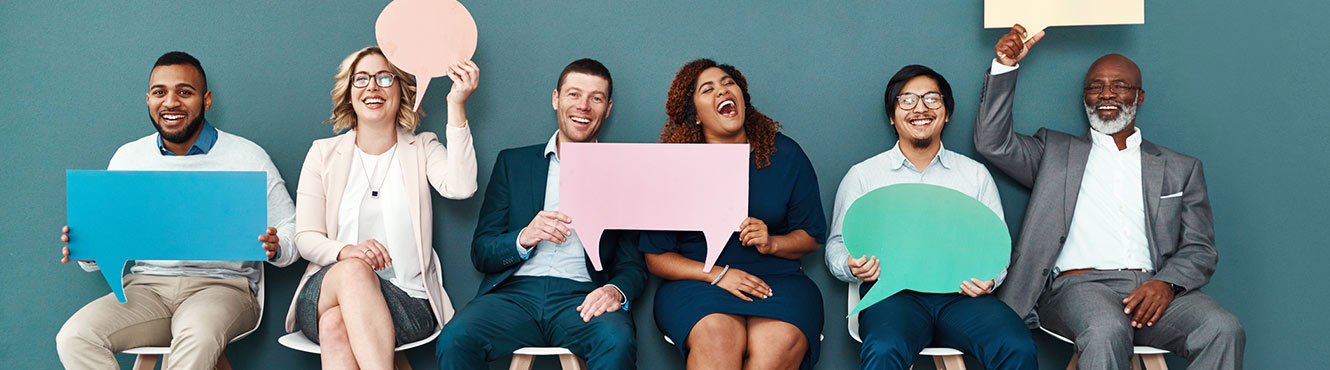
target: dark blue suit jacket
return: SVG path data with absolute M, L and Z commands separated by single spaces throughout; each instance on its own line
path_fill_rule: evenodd
M 517 271 L 524 260 L 516 249 L 518 233 L 543 209 L 549 164 L 544 154 L 545 143 L 531 146 L 503 150 L 498 155 L 481 209 L 472 245 L 472 260 L 476 268 L 484 274 L 477 296 L 488 293 Z M 602 236 L 600 247 L 601 260 L 605 270 L 596 272 L 588 257 L 585 264 L 595 285 L 614 284 L 623 292 L 628 303 L 642 293 L 647 277 L 643 257 L 636 247 L 637 233 L 607 230 Z

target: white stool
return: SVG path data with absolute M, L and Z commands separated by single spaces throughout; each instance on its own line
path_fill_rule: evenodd
M 300 351 L 315 354 L 321 354 L 319 345 L 311 341 L 300 332 L 296 332 L 287 334 L 279 338 L 278 342 L 282 345 L 289 348 Z M 411 370 L 412 368 L 403 351 L 409 349 L 421 346 L 437 338 L 441 331 L 440 326 L 433 334 L 426 338 L 399 346 L 395 348 L 394 367 L 399 370 Z
M 155 367 L 158 360 L 162 358 L 170 353 L 170 347 L 137 347 L 122 351 L 121 353 L 131 354 L 136 355 L 135 362 L 133 366 L 133 370 L 151 370 Z M 262 320 L 265 297 L 264 270 L 260 268 L 260 276 L 257 285 L 257 293 L 256 298 L 260 309 L 258 319 L 255 324 L 254 328 L 233 338 L 229 343 L 233 343 L 244 338 L 257 330 Z M 221 370 L 233 370 L 224 352 L 221 352 L 214 369 Z
M 1133 346 L 1133 356 L 1131 360 L 1131 369 L 1136 370 L 1141 370 L 1140 365 L 1143 361 L 1145 370 L 1167 370 L 1167 365 L 1163 355 L 1171 352 L 1149 346 Z M 1074 345 L 1074 341 L 1061 336 L 1041 326 L 1040 329 L 1051 336 L 1066 343 Z M 1066 369 L 1069 370 L 1076 370 L 1079 353 L 1074 353 Z
M 933 357 L 935 367 L 939 370 L 966 370 L 963 358 L 963 352 L 952 348 L 942 347 L 926 347 L 920 353 L 920 355 Z M 860 287 L 860 283 L 848 284 L 847 298 L 848 310 L 852 310 L 859 304 L 860 298 L 859 294 Z M 848 317 L 847 326 L 848 331 L 851 337 L 858 342 L 863 343 L 859 335 L 859 326 L 858 313 L 855 314 Z
M 558 347 L 525 347 L 514 351 L 509 368 L 511 370 L 531 370 L 535 356 L 550 355 L 557 355 L 560 360 L 561 366 L 563 370 L 586 370 L 585 363 L 579 358 L 566 348 Z

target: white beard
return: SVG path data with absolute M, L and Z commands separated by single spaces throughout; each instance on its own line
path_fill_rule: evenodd
M 1095 108 L 1085 103 L 1084 107 L 1091 126 L 1094 130 L 1107 135 L 1113 135 L 1123 130 L 1127 125 L 1133 121 L 1137 110 L 1137 105 L 1122 106 L 1119 104 L 1120 112 L 1117 118 L 1109 121 L 1100 119 Z

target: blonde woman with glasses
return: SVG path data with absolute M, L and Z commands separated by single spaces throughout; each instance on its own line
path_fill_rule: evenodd
M 441 267 L 432 247 L 431 187 L 448 199 L 467 199 L 475 193 L 477 164 L 464 104 L 477 87 L 479 70 L 471 60 L 453 65 L 449 75 L 453 85 L 447 96 L 448 116 L 445 132 L 446 145 L 432 132 L 416 132 L 421 114 L 412 110 L 417 88 L 414 77 L 391 64 L 378 47 L 367 47 L 348 56 L 340 65 L 332 95 L 333 113 L 327 121 L 339 135 L 314 142 L 304 162 L 297 192 L 297 233 L 294 241 L 302 257 L 310 261 L 288 313 L 285 327 L 288 332 L 301 331 L 308 339 L 320 344 L 323 369 L 391 369 L 395 346 L 426 338 L 452 317 L 454 309 L 441 284 Z

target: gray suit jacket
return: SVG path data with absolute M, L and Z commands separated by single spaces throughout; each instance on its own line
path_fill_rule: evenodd
M 1042 127 L 1033 137 L 1013 132 L 1012 108 L 1018 70 L 995 76 L 985 73 L 985 82 L 975 126 L 975 149 L 998 168 L 1031 191 L 1021 232 L 1013 249 L 1007 278 L 995 294 L 1034 327 L 1037 323 L 1034 308 L 1039 297 L 1052 279 L 1053 267 L 1068 233 L 1092 143 L 1088 135 L 1076 136 Z M 1215 268 L 1218 256 L 1214 247 L 1213 222 L 1201 162 L 1145 140 L 1141 142 L 1142 182 L 1146 214 L 1146 232 L 1156 279 L 1181 286 L 1187 290 L 1196 290 L 1207 283 Z M 1179 192 L 1183 195 L 1161 199 Z

